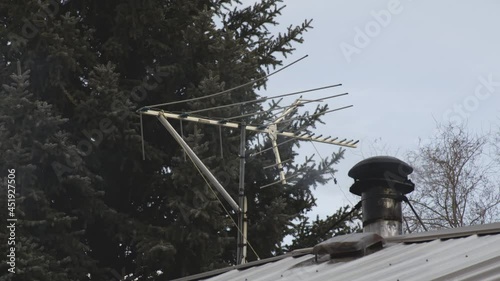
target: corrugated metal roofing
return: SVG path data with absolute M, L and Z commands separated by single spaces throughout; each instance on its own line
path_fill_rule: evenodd
M 500 280 L 500 223 L 493 224 L 414 234 L 391 238 L 385 248 L 370 255 L 355 259 L 320 262 L 315 262 L 315 256 L 310 254 L 310 249 L 303 249 L 309 254 L 304 254 L 300 251 L 282 256 L 259 261 L 233 268 L 220 269 L 216 271 L 179 279 L 180 280 L 239 281 L 306 281 L 347 280 L 367 281 L 380 280 L 402 281 L 411 280 Z
M 493 235 L 481 236 L 473 235 L 468 237 L 444 240 L 438 239 L 428 242 L 407 244 L 401 243 L 392 245 L 380 251 L 358 259 L 346 262 L 326 262 L 317 264 L 313 263 L 314 255 L 307 255 L 296 258 L 290 257 L 274 262 L 242 270 L 235 269 L 215 277 L 204 280 L 217 281 L 233 280 L 238 281 L 274 281 L 281 280 L 286 281 L 355 280 L 359 281 L 388 280 L 395 281 L 420 280 L 500 280 L 500 235 Z

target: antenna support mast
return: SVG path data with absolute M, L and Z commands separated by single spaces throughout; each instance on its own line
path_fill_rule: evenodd
M 245 172 L 246 150 L 246 132 L 245 125 L 243 122 L 240 129 L 240 147 L 239 156 L 240 160 L 239 183 L 239 189 L 238 193 L 239 199 L 239 205 L 242 210 L 239 214 L 238 221 L 238 226 L 239 230 L 237 240 L 237 264 L 243 264 L 247 262 L 247 243 L 246 239 L 247 235 L 246 228 L 246 213 L 247 205 L 246 207 L 245 184 Z

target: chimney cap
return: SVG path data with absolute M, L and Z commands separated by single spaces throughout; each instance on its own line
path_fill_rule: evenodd
M 384 177 L 386 172 L 390 172 L 402 178 L 406 178 L 410 174 L 413 172 L 413 168 L 408 164 L 401 160 L 397 158 L 389 156 L 378 156 L 372 157 L 362 160 L 351 168 L 348 173 L 348 176 L 354 179 L 360 179 L 377 178 Z

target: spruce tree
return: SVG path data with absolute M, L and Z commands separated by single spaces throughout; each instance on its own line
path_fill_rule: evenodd
M 318 215 L 315 220 L 311 222 L 307 216 L 302 216 L 298 218 L 298 222 L 294 224 L 292 235 L 293 239 L 292 243 L 285 247 L 288 252 L 297 249 L 313 247 L 319 243 L 335 236 L 344 235 L 356 232 L 361 232 L 362 228 L 360 224 L 361 217 L 359 209 L 355 210 L 349 206 L 345 206 L 329 217 L 328 215 L 325 219 L 320 219 Z
M 88 274 L 92 274 L 97 270 L 95 261 L 87 255 L 89 249 L 82 237 L 85 223 L 94 215 L 106 212 L 99 191 L 95 190 L 99 178 L 87 171 L 75 146 L 68 143 L 68 134 L 60 128 L 67 121 L 55 112 L 54 107 L 44 101 L 36 100 L 29 90 L 29 70 L 22 72 L 19 62 L 16 73 L 10 76 L 12 82 L 3 86 L 0 106 L 1 170 L 15 169 L 17 177 L 16 216 L 18 220 L 16 230 L 16 274 L 4 275 L 5 280 L 81 280 Z M 66 176 L 58 178 L 58 172 L 65 164 Z M 7 194 L 6 179 L 2 179 L 2 193 Z M 2 263 L 1 268 L 6 272 L 6 264 Z M 2 236 L 7 235 L 2 227 Z
M 235 264 L 236 229 L 232 221 L 234 214 L 227 214 L 218 199 L 177 144 L 155 118 L 143 118 L 146 161 L 142 160 L 141 129 L 137 109 L 149 105 L 201 97 L 258 79 L 282 64 L 282 57 L 290 55 L 310 26 L 309 20 L 278 35 L 272 34 L 266 28 L 276 24 L 283 8 L 280 0 L 265 0 L 248 7 L 235 6 L 239 1 L 161 1 L 157 0 L 57 1 L 24 0 L 3 2 L 0 7 L 2 21 L 0 47 L 6 63 L 22 60 L 23 68 L 31 70 L 31 101 L 40 103 L 40 109 L 51 122 L 39 137 L 43 153 L 25 155 L 26 166 L 40 172 L 34 191 L 43 192 L 46 203 L 54 209 L 53 215 L 40 204 L 38 213 L 47 216 L 59 216 L 67 231 L 52 237 L 59 245 L 43 239 L 39 247 L 54 246 L 54 259 L 59 260 L 67 250 L 66 245 L 77 245 L 70 249 L 82 263 L 57 267 L 91 275 L 93 280 L 102 280 L 109 269 L 143 279 L 163 280 Z M 286 235 L 293 233 L 293 221 L 304 216 L 316 203 L 310 189 L 329 180 L 324 175 L 334 171 L 333 167 L 342 157 L 342 150 L 321 163 L 296 159 L 298 142 L 294 141 L 280 147 L 284 159 L 294 159 L 285 167 L 289 172 L 301 174 L 286 184 L 263 189 L 258 187 L 278 180 L 278 171 L 261 169 L 275 161 L 272 152 L 247 159 L 246 188 L 249 205 L 249 238 L 260 259 L 283 252 L 280 243 Z M 239 132 L 196 124 L 172 122 L 178 131 L 182 130 L 188 143 L 225 186 L 233 197 L 237 199 Z M 167 111 L 186 112 L 229 103 L 258 99 L 256 90 L 264 88 L 266 80 L 214 98 L 164 107 Z M 207 116 L 223 118 L 264 110 L 265 105 L 254 103 L 249 105 L 205 112 Z M 306 114 L 300 119 L 280 125 L 280 129 L 303 132 L 321 120 L 318 115 Z M 248 133 L 246 146 L 249 155 L 270 145 L 268 141 L 257 142 L 258 134 Z M 263 124 L 271 115 L 255 115 L 239 120 L 251 124 Z M 22 31 L 27 21 L 37 28 L 25 38 Z M 4 116 L 21 114 L 10 106 L 2 107 Z M 2 135 L 2 142 L 12 139 L 11 135 Z M 224 150 L 219 152 L 221 135 Z M 8 157 L 15 158 L 23 151 L 19 151 Z M 328 110 L 322 106 L 316 112 Z M 26 118 L 18 116 L 20 123 Z

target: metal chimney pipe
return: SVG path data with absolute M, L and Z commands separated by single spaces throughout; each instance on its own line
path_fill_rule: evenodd
M 365 159 L 354 166 L 347 174 L 356 181 L 350 188 L 350 192 L 362 197 L 363 232 L 373 232 L 378 234 L 383 237 L 389 237 L 402 234 L 402 211 L 401 202 L 404 194 L 411 193 L 414 189 L 414 185 L 407 176 L 413 172 L 413 168 L 406 163 L 396 158 L 388 156 L 378 156 Z

